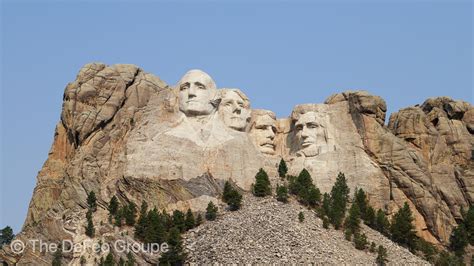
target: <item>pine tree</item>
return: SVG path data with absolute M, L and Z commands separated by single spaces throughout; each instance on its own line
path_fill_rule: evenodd
M 345 214 L 347 201 L 348 201 L 348 196 L 350 191 L 347 184 L 345 177 L 343 173 L 339 173 L 335 183 L 331 190 L 330 203 L 329 214 L 328 216 L 332 224 L 334 225 L 335 229 L 339 229 L 342 223 Z
M 369 247 L 369 252 L 373 253 L 376 252 L 376 246 L 375 242 L 371 242 L 370 249 Z
M 97 199 L 95 194 L 92 190 L 88 195 L 87 199 L 87 203 L 89 207 L 89 209 L 93 212 L 95 212 L 97 209 Z
M 89 210 L 86 214 L 87 226 L 85 228 L 85 234 L 90 237 L 94 237 L 95 233 L 95 230 L 92 218 L 92 210 Z
M 284 203 L 288 202 L 288 191 L 285 185 L 280 186 L 278 185 L 276 189 L 277 200 Z
M 364 191 L 362 188 L 358 188 L 360 189 L 356 189 L 354 195 L 354 202 L 356 202 L 359 208 L 361 217 L 362 218 L 365 220 L 366 214 L 367 216 L 368 203 L 365 192 Z
M 185 224 L 186 230 L 187 230 L 194 228 L 196 226 L 196 222 L 194 216 L 194 215 L 191 210 L 192 209 L 188 209 L 186 215 L 185 220 Z
M 393 241 L 400 244 L 400 245 L 408 247 L 412 251 L 416 248 L 415 243 L 416 237 L 414 225 L 412 223 L 413 219 L 411 211 L 407 202 L 405 202 L 404 206 L 394 215 L 390 229 Z
M 160 244 L 164 242 L 166 239 L 166 227 L 163 220 L 162 215 L 158 212 L 156 208 L 154 208 L 154 209 L 148 212 L 146 224 L 144 232 L 144 242 L 147 243 L 156 243 Z
M 130 266 L 134 266 L 135 264 L 135 259 L 133 255 L 132 256 L 131 252 L 128 252 L 127 255 L 127 264 L 125 265 Z
M 126 213 L 125 207 L 121 207 L 120 209 L 119 207 L 114 217 L 115 221 L 114 225 L 118 227 L 121 227 L 123 223 L 124 215 L 125 211 Z
M 114 260 L 113 254 L 110 251 L 108 255 L 107 255 L 105 260 L 103 264 L 105 266 L 113 266 L 115 265 Z
M 326 217 L 328 216 L 323 216 L 322 221 L 323 219 L 323 228 L 328 229 L 329 227 L 329 223 L 330 223 L 328 218 Z
M 387 250 L 381 245 L 379 245 L 377 253 L 376 261 L 377 265 L 385 265 L 385 264 L 387 260 Z
M 329 216 L 330 208 L 330 197 L 328 193 L 324 193 L 323 198 L 322 207 L 323 213 L 324 215 Z
M 464 218 L 464 223 L 466 231 L 468 236 L 469 242 L 472 245 L 474 245 L 474 205 L 471 205 L 468 210 Z
M 227 182 L 226 180 L 224 187 L 222 199 L 223 199 L 223 202 L 228 203 L 228 202 L 230 199 L 233 188 L 228 180 Z
M 145 232 L 147 225 L 147 210 L 148 206 L 146 202 L 144 201 L 142 201 L 142 205 L 141 205 L 139 218 L 135 226 L 135 238 L 139 239 L 139 240 L 143 241 L 145 237 Z
M 237 189 L 232 189 L 232 190 L 230 193 L 230 197 L 228 202 L 229 208 L 229 210 L 234 211 L 238 210 L 241 206 L 242 196 L 239 191 L 235 190 Z
M 160 265 L 184 265 L 185 260 L 186 258 L 186 254 L 182 246 L 182 240 L 180 235 L 180 231 L 179 229 L 174 227 L 170 231 L 167 243 L 168 243 L 169 247 L 169 250 L 160 257 L 159 262 Z
M 199 213 L 196 219 L 196 226 L 198 226 L 202 224 L 203 220 L 202 215 Z
M 261 167 L 259 171 L 256 175 L 255 178 L 256 181 L 253 187 L 253 194 L 258 197 L 264 197 L 268 195 L 271 195 L 271 191 L 270 182 L 267 174 Z
M 305 218 L 303 212 L 299 212 L 298 217 L 299 222 L 302 223 L 303 222 Z
M 214 204 L 212 201 L 210 201 L 206 209 L 206 215 L 205 215 L 207 220 L 212 221 L 216 219 L 217 215 L 218 208 Z
M 314 207 L 321 201 L 321 195 L 320 190 L 313 185 L 309 187 L 307 191 L 304 195 L 304 201 L 307 202 L 308 205 Z
M 354 201 L 351 206 L 349 213 L 345 221 L 345 227 L 353 233 L 358 233 L 360 230 L 360 213 L 359 206 L 357 201 Z
M 121 256 L 118 263 L 118 266 L 125 266 L 125 262 L 123 258 Z
M 10 244 L 14 237 L 13 231 L 11 227 L 10 226 L 6 226 L 6 227 L 0 230 L 0 249 L 4 244 L 6 245 Z
M 52 266 L 61 266 L 62 258 L 63 257 L 62 250 L 62 246 L 60 243 L 57 247 L 57 249 L 54 253 L 53 255 Z
M 131 201 L 126 209 L 125 207 L 125 212 L 124 217 L 125 215 L 125 221 L 128 226 L 132 226 L 135 224 L 137 212 L 137 208 L 136 205 L 132 202 Z
M 181 231 L 179 232 L 184 232 L 186 228 L 185 223 L 185 218 L 184 213 L 178 210 L 174 210 L 172 218 L 173 220 L 173 225 Z
M 368 244 L 367 237 L 365 234 L 361 234 L 357 232 L 358 233 L 354 233 L 354 240 L 355 248 L 359 250 L 364 250 L 366 249 Z
M 374 208 L 370 206 L 368 206 L 366 210 L 365 215 L 361 218 L 363 218 L 365 224 L 372 228 L 375 228 L 376 218 L 376 214 Z
M 286 163 L 282 158 L 279 164 L 278 169 L 279 177 L 283 179 L 284 178 L 285 178 L 288 171 L 288 169 Z
M 109 203 L 109 212 L 111 216 L 113 216 L 117 213 L 119 206 L 118 201 L 116 196 L 114 195 L 111 199 Z
M 390 223 L 383 210 L 379 209 L 378 210 L 376 216 L 374 227 L 375 229 L 376 230 L 383 234 L 383 235 L 388 236 L 390 235 Z
M 454 229 L 451 234 L 450 239 L 450 249 L 457 255 L 455 256 L 461 257 L 464 255 L 465 251 L 465 247 L 468 245 L 469 241 L 469 237 L 467 234 L 467 232 L 463 223 L 460 224 L 460 225 L 455 228 Z

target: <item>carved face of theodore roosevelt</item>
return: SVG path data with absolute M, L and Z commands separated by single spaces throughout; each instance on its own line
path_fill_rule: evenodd
M 187 116 L 207 115 L 213 112 L 215 108 L 213 101 L 215 100 L 217 92 L 216 84 L 208 74 L 200 70 L 191 70 L 184 75 L 178 83 L 179 95 L 179 109 Z
M 300 147 L 300 151 L 304 153 L 308 157 L 314 156 L 319 153 L 318 142 L 325 141 L 326 140 L 326 136 L 324 127 L 319 120 L 315 112 L 308 112 L 301 115 L 295 123 L 295 131 Z
M 250 103 L 248 99 L 240 90 L 236 89 L 220 89 L 221 97 L 221 101 L 219 107 L 219 113 L 225 125 L 235 130 L 240 131 L 244 131 L 250 119 Z
M 276 132 L 276 118 L 273 112 L 261 110 L 253 110 L 252 115 L 251 128 L 249 133 L 252 140 L 255 146 L 263 153 L 272 155 L 275 154 L 275 145 L 274 140 Z

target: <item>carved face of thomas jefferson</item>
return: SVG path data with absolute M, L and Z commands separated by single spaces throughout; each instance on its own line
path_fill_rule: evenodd
M 236 89 L 220 89 L 221 97 L 221 101 L 219 107 L 219 113 L 225 125 L 235 130 L 239 131 L 243 131 L 245 130 L 250 119 L 250 103 L 248 99 L 240 90 Z
M 255 146 L 263 153 L 271 155 L 275 154 L 275 145 L 274 140 L 276 132 L 276 118 L 273 112 L 262 110 L 253 110 L 252 115 L 251 126 L 249 134 Z
M 215 100 L 217 93 L 216 85 L 212 78 L 206 73 L 200 70 L 191 70 L 184 75 L 178 83 L 179 95 L 179 109 L 187 116 L 195 116 L 211 114 L 216 108 L 213 102 Z
M 324 126 L 318 118 L 315 112 L 308 112 L 301 115 L 295 123 L 295 132 L 299 143 L 300 151 L 306 155 L 304 156 L 310 157 L 319 154 L 318 142 L 326 142 L 326 135 L 325 131 Z

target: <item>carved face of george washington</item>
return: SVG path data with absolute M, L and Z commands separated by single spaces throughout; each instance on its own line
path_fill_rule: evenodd
M 216 107 L 213 102 L 216 98 L 217 92 L 216 84 L 208 74 L 200 70 L 191 70 L 184 75 L 178 83 L 179 95 L 179 109 L 187 116 L 196 116 L 212 114 Z

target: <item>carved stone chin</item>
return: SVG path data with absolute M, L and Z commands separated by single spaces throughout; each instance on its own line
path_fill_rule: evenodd
M 274 113 L 270 111 L 264 110 L 253 110 L 251 116 L 251 125 L 249 135 L 252 141 L 259 151 L 265 154 L 271 155 L 275 155 L 275 141 L 274 141 L 277 130 L 276 129 L 276 118 Z
M 217 88 L 215 83 L 211 77 L 206 73 L 200 70 L 191 70 L 186 73 L 177 84 L 177 88 L 179 91 L 179 110 L 189 117 L 208 115 L 215 111 L 216 107 L 215 103 L 217 94 Z
M 219 107 L 219 113 L 220 117 L 226 126 L 235 130 L 244 132 L 250 120 L 250 104 L 249 100 L 245 94 L 238 89 L 220 89 L 220 95 L 221 101 Z

